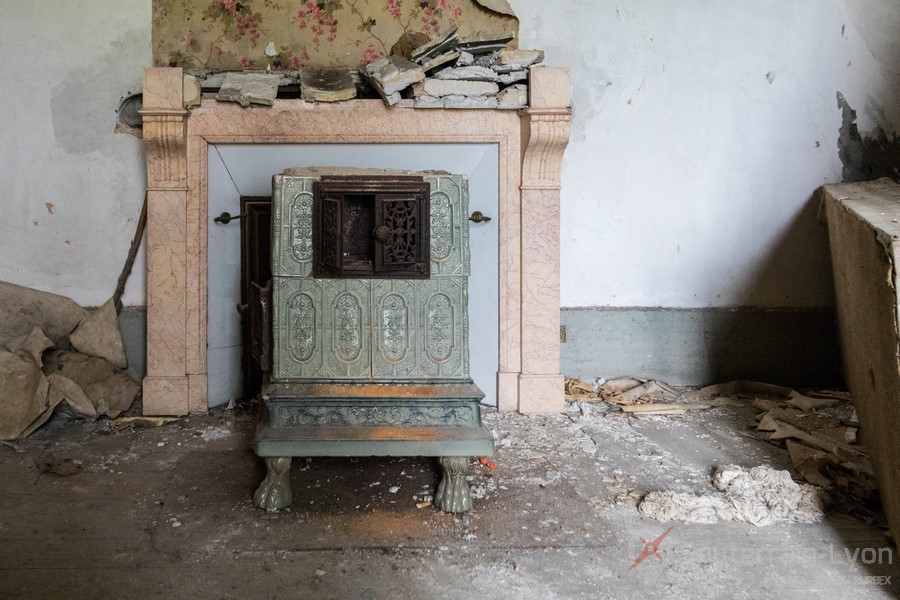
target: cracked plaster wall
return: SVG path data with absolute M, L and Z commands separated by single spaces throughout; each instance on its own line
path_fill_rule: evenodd
M 509 0 L 520 21 L 520 46 L 546 49 L 548 64 L 571 65 L 574 85 L 572 140 L 564 162 L 562 206 L 562 302 L 564 306 L 761 307 L 817 307 L 833 303 L 825 230 L 816 221 L 812 192 L 822 183 L 842 180 L 843 166 L 838 152 L 842 113 L 835 100 L 838 91 L 858 113 L 857 126 L 863 134 L 879 127 L 890 135 L 900 124 L 900 50 L 895 33 L 900 29 L 900 10 L 892 0 L 806 0 L 745 3 L 568 1 L 565 10 L 550 9 L 540 0 Z M 7 59 L 0 66 L 0 101 L 8 109 L 0 144 L 3 218 L 0 222 L 0 279 L 65 294 L 86 305 L 99 305 L 111 294 L 129 244 L 145 187 L 140 140 L 112 132 L 119 98 L 140 85 L 141 68 L 151 64 L 151 2 L 143 0 L 88 5 L 48 0 L 0 4 L 0 48 Z M 126 304 L 144 305 L 143 258 L 139 259 L 126 293 Z
M 147 0 L 126 0 L 110 3 L 75 3 L 56 0 L 34 2 L 0 2 L 0 80 L 0 104 L 5 110 L 0 137 L 0 205 L 4 211 L 0 224 L 0 279 L 70 296 L 82 305 L 99 306 L 112 295 L 129 247 L 143 199 L 146 178 L 140 139 L 112 132 L 121 95 L 141 89 L 142 67 L 150 64 L 150 6 Z M 124 299 L 127 304 L 145 304 L 143 255 L 138 259 Z
M 572 139 L 564 159 L 562 207 L 562 305 L 570 307 L 820 307 L 834 303 L 826 231 L 817 221 L 813 191 L 824 183 L 842 181 L 844 167 L 838 154 L 842 112 L 835 100 L 838 90 L 859 113 L 858 126 L 863 135 L 879 126 L 889 135 L 900 126 L 900 6 L 894 0 L 812 0 L 744 2 L 571 1 L 564 11 L 547 11 L 540 0 L 511 0 L 520 21 L 520 47 L 544 47 L 550 64 L 571 65 L 574 85 Z

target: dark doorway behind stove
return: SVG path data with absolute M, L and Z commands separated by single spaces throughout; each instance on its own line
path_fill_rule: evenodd
M 251 341 L 250 313 L 248 306 L 251 300 L 251 283 L 264 288 L 271 279 L 271 197 L 249 196 L 242 196 L 240 200 L 241 206 L 241 289 L 243 393 L 244 398 L 254 398 L 260 393 L 263 383 L 263 371 L 258 361 L 251 353 Z

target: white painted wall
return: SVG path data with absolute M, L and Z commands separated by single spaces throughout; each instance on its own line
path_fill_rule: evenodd
M 840 180 L 841 168 L 836 146 L 840 117 L 834 94 L 840 90 L 859 113 L 863 132 L 878 123 L 891 132 L 900 121 L 900 9 L 895 0 L 758 0 L 751 2 L 569 0 L 551 5 L 542 0 L 509 0 L 521 18 L 522 46 L 546 49 L 548 64 L 571 65 L 574 84 L 573 136 L 564 165 L 562 203 L 562 301 L 564 306 L 823 306 L 833 302 L 824 229 L 815 222 L 811 194 L 820 183 Z M 122 94 L 139 86 L 142 67 L 150 64 L 150 0 L 86 3 L 43 0 L 36 2 L 0 2 L 0 104 L 5 110 L 0 132 L 0 207 L 0 279 L 66 294 L 85 305 L 98 305 L 111 294 L 137 218 L 145 181 L 139 140 L 112 133 L 115 108 Z M 141 261 L 125 295 L 127 304 L 144 304 Z
M 99 306 L 112 295 L 139 217 L 146 181 L 140 139 L 113 132 L 120 97 L 141 88 L 142 67 L 150 65 L 150 0 L 120 0 L 116 2 L 73 2 L 62 0 L 23 2 L 4 0 L 0 4 L 0 105 L 4 114 L 0 123 L 0 279 L 70 296 L 82 305 Z M 138 259 L 124 299 L 127 304 L 145 304 L 145 258 Z
M 544 48 L 548 64 L 569 65 L 574 85 L 572 138 L 564 162 L 562 204 L 562 306 L 652 306 L 675 307 L 744 306 L 785 307 L 830 305 L 833 301 L 825 229 L 816 222 L 812 193 L 820 184 L 841 180 L 837 141 L 841 118 L 835 98 L 839 90 L 859 113 L 861 131 L 870 130 L 878 104 L 885 108 L 882 124 L 889 133 L 900 124 L 900 4 L 893 0 L 755 0 L 751 2 L 635 0 L 570 0 L 550 5 L 543 0 L 509 0 L 521 20 L 521 47 Z

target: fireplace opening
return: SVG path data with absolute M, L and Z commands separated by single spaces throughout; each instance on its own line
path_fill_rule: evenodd
M 260 255 L 250 256 L 242 248 L 241 238 L 250 238 L 252 247 L 267 244 L 271 231 L 271 190 L 273 173 L 300 165 L 337 165 L 348 169 L 352 166 L 401 170 L 405 172 L 444 170 L 468 174 L 471 199 L 470 212 L 477 211 L 494 218 L 488 222 L 472 222 L 469 228 L 472 270 L 469 300 L 472 378 L 485 394 L 485 403 L 496 405 L 499 353 L 499 228 L 504 223 L 499 208 L 499 148 L 492 144 L 423 144 L 270 145 L 219 144 L 209 146 L 208 180 L 209 282 L 209 397 L 211 406 L 226 403 L 232 398 L 253 398 L 262 388 L 262 374 L 250 352 L 249 315 L 239 314 L 235 306 L 248 304 L 248 282 L 253 281 L 263 289 L 271 276 L 271 246 Z M 224 211 L 243 217 L 226 224 L 213 220 Z M 315 203 L 311 186 L 307 195 L 310 211 Z M 444 197 L 441 193 L 437 210 L 443 210 Z M 362 193 L 372 199 L 376 194 Z

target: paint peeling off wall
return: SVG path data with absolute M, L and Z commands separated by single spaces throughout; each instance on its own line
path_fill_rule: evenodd
M 391 47 L 405 34 L 421 33 L 431 38 L 439 37 L 457 26 L 461 37 L 478 37 L 518 33 L 518 21 L 505 0 L 153 0 L 152 34 L 154 63 L 158 65 L 216 69 L 252 69 L 271 68 L 294 69 L 304 66 L 357 67 L 390 53 Z M 274 41 L 274 51 L 267 56 L 265 48 Z
M 842 93 L 837 92 L 837 104 L 842 113 L 842 122 L 838 142 L 839 156 L 843 164 L 842 181 L 847 182 L 869 181 L 886 176 L 900 183 L 900 138 L 895 130 L 888 134 L 879 124 L 870 132 L 861 135 L 857 123 L 857 115 Z M 875 122 L 884 122 L 884 108 L 876 106 L 869 106 L 875 103 L 870 99 L 865 112 L 876 113 L 882 117 Z

